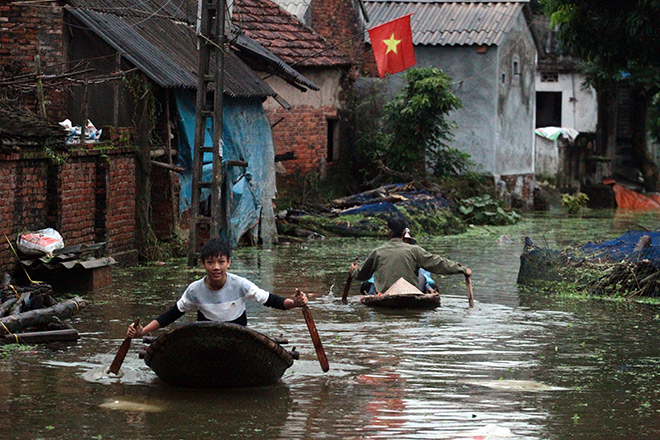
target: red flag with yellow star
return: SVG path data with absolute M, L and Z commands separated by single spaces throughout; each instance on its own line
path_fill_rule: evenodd
M 414 53 L 410 20 L 411 13 L 386 23 L 377 26 L 369 30 L 369 34 L 379 74 L 381 78 L 387 73 L 393 74 L 404 70 L 416 64 Z

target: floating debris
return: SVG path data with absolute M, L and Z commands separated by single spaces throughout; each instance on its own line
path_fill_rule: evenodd
M 567 388 L 552 386 L 537 381 L 517 380 L 480 380 L 459 380 L 459 383 L 465 383 L 463 384 L 482 386 L 500 391 L 519 392 L 536 392 L 557 391 L 566 390 Z
M 109 400 L 99 405 L 100 407 L 105 409 L 129 412 L 134 412 L 153 413 L 165 411 L 162 406 L 144 403 L 125 400 Z

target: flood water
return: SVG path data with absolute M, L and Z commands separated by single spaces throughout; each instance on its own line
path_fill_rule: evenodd
M 119 377 L 104 375 L 123 339 L 127 325 L 138 315 L 145 322 L 171 306 L 188 283 L 203 274 L 198 268 L 188 268 L 183 260 L 113 271 L 114 286 L 84 295 L 90 305 L 80 311 L 72 324 L 82 333 L 79 342 L 36 346 L 0 360 L 0 439 L 182 439 L 205 438 L 265 439 L 620 439 L 660 439 L 660 307 L 560 297 L 522 289 L 515 284 L 524 235 L 539 245 L 559 248 L 569 244 L 613 238 L 628 229 L 660 228 L 657 216 L 629 216 L 602 212 L 580 220 L 537 216 L 512 227 L 475 228 L 460 236 L 419 238 L 422 246 L 472 267 L 475 307 L 469 310 L 463 275 L 453 275 L 437 280 L 443 292 L 442 307 L 430 312 L 381 311 L 360 305 L 357 282 L 352 287 L 348 305 L 340 303 L 348 268 L 355 256 L 362 258 L 381 241 L 374 239 L 331 239 L 259 249 L 239 249 L 234 252 L 231 270 L 278 294 L 290 297 L 297 287 L 309 294 L 309 304 L 330 363 L 330 372 L 322 373 L 300 309 L 281 311 L 250 303 L 248 315 L 251 328 L 272 336 L 284 335 L 302 356 L 283 376 L 281 385 L 254 389 L 224 390 L 179 389 L 162 384 L 136 353 L 142 342 L 134 340 Z M 173 325 L 194 319 L 192 312 Z

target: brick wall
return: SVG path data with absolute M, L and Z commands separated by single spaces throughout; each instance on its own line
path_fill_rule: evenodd
M 178 200 L 177 196 L 179 192 L 178 182 L 178 178 L 176 174 L 170 178 L 172 172 L 163 168 L 154 166 L 151 171 L 151 193 L 152 225 L 155 233 L 158 238 L 168 238 L 174 233 L 175 227 L 178 221 Z M 173 202 L 171 187 L 174 186 L 174 195 L 175 199 Z
M 293 151 L 297 159 L 283 162 L 288 174 L 306 174 L 312 171 L 317 171 L 324 164 L 327 153 L 327 118 L 337 118 L 337 109 L 329 106 L 318 108 L 310 106 L 299 106 L 290 110 L 278 109 L 266 112 L 271 124 L 284 118 L 272 128 L 275 155 Z
M 365 56 L 363 38 L 358 37 L 345 41 L 351 36 L 356 36 L 361 33 L 358 23 L 358 19 L 360 12 L 355 8 L 360 8 L 354 0 L 316 0 L 311 3 L 311 27 L 327 40 L 349 56 L 354 66 L 352 73 L 354 79 L 362 68 L 363 62 Z M 336 32 L 339 28 L 342 32 Z
M 522 203 L 525 208 L 531 208 L 533 204 L 533 191 L 535 187 L 535 176 L 532 172 L 528 174 L 510 175 L 503 175 L 499 177 L 506 183 L 508 192 Z
M 124 255 L 132 256 L 135 252 L 135 176 L 134 153 L 131 148 L 121 149 L 70 151 L 66 162 L 56 166 L 43 151 L 25 149 L 20 153 L 0 154 L 0 239 L 0 271 L 13 271 L 16 266 L 16 259 L 5 238 L 5 234 L 14 244 L 18 233 L 52 227 L 61 233 L 65 246 L 106 240 L 108 254 L 122 260 Z M 105 237 L 98 235 L 99 231 L 107 231 Z M 105 182 L 105 188 L 100 188 L 99 181 Z M 98 194 L 98 190 L 105 191 L 105 196 Z M 99 216 L 98 211 L 107 213 Z M 131 261 L 132 257 L 123 261 Z
M 60 186 L 57 192 L 61 202 L 57 229 L 65 240 L 65 246 L 87 243 L 95 243 L 95 233 L 94 229 L 95 219 L 96 193 L 96 157 L 80 155 L 59 166 L 59 180 Z
M 42 2 L 38 4 L 0 1 L 0 77 L 12 78 L 18 75 L 35 73 L 35 56 L 39 54 L 42 73 L 57 74 L 64 72 L 67 66 L 62 64 L 66 58 L 63 34 L 63 1 Z M 50 82 L 44 81 L 44 92 L 48 118 L 57 121 L 63 120 L 66 116 L 65 108 L 65 92 L 62 86 L 51 86 Z M 37 112 L 37 105 L 36 83 L 30 91 L 18 91 L 14 89 L 8 89 L 11 97 L 19 99 L 23 105 Z
M 105 225 L 107 232 L 106 239 L 108 253 L 119 259 L 123 259 L 127 262 L 135 262 L 137 258 L 135 247 L 135 162 L 134 155 L 130 153 L 113 158 L 109 161 L 108 172 L 106 206 L 107 212 Z

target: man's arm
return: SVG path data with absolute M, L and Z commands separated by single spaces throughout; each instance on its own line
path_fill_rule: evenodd
M 375 269 L 375 251 L 372 251 L 362 265 L 357 270 L 357 261 L 354 262 L 349 269 L 352 277 L 356 279 L 361 281 L 365 281 L 369 279 L 374 273 Z
M 431 253 L 419 246 L 414 246 L 415 248 L 417 262 L 418 266 L 433 273 L 444 274 L 452 274 L 463 273 L 467 275 L 471 275 L 471 270 L 466 266 L 448 259 L 439 256 Z

